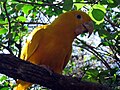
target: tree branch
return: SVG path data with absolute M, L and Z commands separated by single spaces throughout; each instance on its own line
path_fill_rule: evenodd
M 29 4 L 33 5 L 46 6 L 54 6 L 62 4 L 61 5 L 63 4 L 60 2 L 56 4 L 48 3 L 38 4 L 40 3 L 29 2 L 18 0 L 19 3 Z
M 52 72 L 54 73 L 49 73 L 51 72 L 47 70 L 41 66 L 38 66 L 26 61 L 20 59 L 12 55 L 8 54 L 7 55 L 5 54 L 0 54 L 0 73 L 6 74 L 7 75 L 15 79 L 19 79 L 29 82 L 42 85 L 43 86 L 47 87 L 53 90 L 110 90 L 110 89 L 102 85 L 97 84 L 89 82 L 81 81 L 79 79 L 70 77 L 71 76 L 65 76 Z
M 9 15 L 7 11 L 6 2 L 4 2 L 3 5 L 6 15 L 8 22 L 8 35 L 10 35 L 11 31 L 11 24 Z M 13 54 L 13 53 L 10 47 L 11 45 L 11 38 L 9 38 L 8 41 L 8 46 L 6 47 L 2 46 L 5 48 L 12 54 Z
M 27 24 L 43 24 L 41 25 L 49 24 L 47 23 L 35 22 L 18 22 L 12 21 L 14 22 L 10 22 L 10 23 L 14 23 Z M 9 23 L 7 23 L 5 23 L 1 24 L 0 22 L 0 25 L 5 25 Z
M 104 19 L 106 19 L 104 20 L 110 23 L 113 27 L 117 27 L 120 28 L 119 24 L 117 23 L 113 23 L 106 15 Z
M 101 2 L 99 0 L 97 1 L 82 1 L 74 2 L 72 3 L 84 4 L 98 4 L 98 2 Z
M 25 24 L 41 24 L 44 25 L 49 23 L 45 23 L 35 22 L 20 22 L 18 23 Z
M 111 68 L 104 58 L 95 50 L 94 49 L 93 47 L 87 44 L 82 40 L 81 40 L 78 38 L 76 38 L 76 39 L 86 46 L 96 54 L 95 56 L 100 59 L 103 64 L 110 70 L 111 70 Z
M 8 34 L 12 33 L 11 32 L 11 26 L 10 17 L 8 16 L 10 16 L 7 11 L 6 4 L 6 2 L 4 2 L 3 5 L 6 15 L 8 22 Z M 8 47 L 10 47 L 11 39 L 9 37 L 8 43 Z
M 7 49 L 10 53 L 10 54 L 14 55 L 10 48 L 8 46 L 4 46 L 4 45 L 0 43 L 0 46 L 4 48 L 5 49 Z

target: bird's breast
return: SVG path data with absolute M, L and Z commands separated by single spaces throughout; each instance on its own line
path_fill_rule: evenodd
M 35 64 L 40 65 L 45 65 L 49 67 L 54 71 L 60 73 L 62 72 L 63 67 L 65 58 L 70 48 L 69 49 L 69 45 L 68 47 L 61 42 L 53 42 L 52 40 L 50 41 L 46 41 L 46 43 L 44 39 L 43 41 L 45 42 L 41 42 L 35 52 L 30 58 L 30 61 Z

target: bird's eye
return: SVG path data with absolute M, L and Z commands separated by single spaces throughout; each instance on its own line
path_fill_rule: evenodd
M 77 15 L 77 19 L 81 19 L 81 15 Z

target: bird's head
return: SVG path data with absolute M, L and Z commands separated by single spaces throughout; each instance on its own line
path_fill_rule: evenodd
M 85 12 L 81 11 L 71 11 L 70 13 L 72 14 L 73 13 L 74 20 L 76 23 L 75 27 L 76 25 L 75 34 L 78 35 L 83 33 L 87 33 L 88 31 L 89 35 L 88 37 L 91 35 L 94 29 L 93 21 L 91 19 Z
M 89 35 L 88 37 L 91 35 L 94 29 L 93 23 L 91 19 L 85 12 L 81 11 L 70 11 L 65 13 L 64 13 L 59 16 L 53 23 L 53 24 L 57 24 L 60 25 L 60 28 L 65 28 L 65 30 L 70 30 L 68 31 L 74 33 L 74 35 L 75 37 L 80 34 L 85 33 L 87 33 L 88 31 Z M 71 30 L 73 31 L 70 31 Z

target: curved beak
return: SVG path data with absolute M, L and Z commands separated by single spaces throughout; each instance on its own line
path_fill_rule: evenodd
M 94 25 L 92 21 L 89 22 L 85 23 L 84 22 L 83 27 L 86 29 L 81 33 L 85 33 L 89 32 L 89 36 L 88 36 L 89 38 L 92 33 L 94 29 Z
M 76 28 L 75 32 L 77 36 L 78 35 L 84 33 L 89 33 L 89 37 L 88 35 L 89 38 L 92 33 L 94 29 L 94 26 L 92 21 L 88 21 L 90 22 L 86 22 Z

